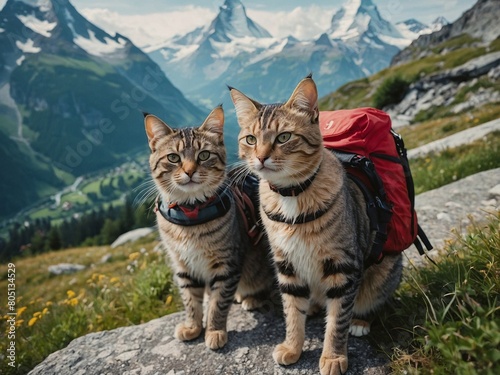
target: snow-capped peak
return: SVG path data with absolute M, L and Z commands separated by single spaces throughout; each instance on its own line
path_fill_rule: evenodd
M 346 4 L 338 11 L 333 16 L 330 29 L 328 33 L 331 39 L 339 38 L 343 40 L 357 39 L 367 32 L 379 37 L 383 36 L 391 38 L 403 38 L 400 32 L 389 22 L 382 18 L 377 8 L 371 0 L 348 0 Z
M 438 17 L 431 23 L 430 27 L 432 32 L 435 32 L 441 30 L 442 27 L 449 24 L 448 20 L 445 17 L 441 16 L 439 17 Z
M 412 33 L 419 34 L 423 33 L 421 32 L 427 32 L 425 31 L 430 27 L 413 18 L 409 19 L 401 22 L 398 22 L 396 25 L 400 31 L 402 30 L 406 30 Z
M 42 12 L 50 11 L 48 10 L 52 9 L 52 5 L 51 0 L 16 0 L 22 2 L 35 8 L 39 8 Z
M 255 23 L 247 16 L 245 8 L 240 0 L 225 0 L 224 4 L 220 7 L 220 11 L 218 15 L 211 25 L 210 30 L 210 38 L 218 42 L 227 42 L 235 38 L 251 37 L 262 38 L 268 38 L 272 36 L 263 28 L 259 25 Z

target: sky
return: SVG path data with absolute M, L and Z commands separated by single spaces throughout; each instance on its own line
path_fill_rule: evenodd
M 199 26 L 207 25 L 213 20 L 224 0 L 144 0 L 140 1 L 126 0 L 70 0 L 73 5 L 89 20 L 113 35 L 118 32 L 128 37 L 140 47 L 157 44 L 177 34 L 183 35 Z M 333 15 L 347 0 L 311 0 L 307 1 L 291 0 L 242 0 L 247 10 L 247 14 L 256 22 L 265 28 L 276 38 L 292 35 L 299 39 L 311 39 L 328 29 Z M 429 25 L 437 16 L 444 16 L 448 21 L 452 22 L 473 5 L 477 0 L 373 0 L 385 20 L 395 23 L 413 18 Z M 7 0 L 0 0 L 1 9 Z

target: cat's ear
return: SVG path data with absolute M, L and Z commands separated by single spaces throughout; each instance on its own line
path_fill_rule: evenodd
M 241 126 L 246 123 L 254 117 L 259 111 L 262 105 L 259 103 L 249 98 L 245 95 L 239 91 L 233 88 L 228 86 L 232 100 L 234 104 L 238 121 Z
M 318 113 L 318 94 L 316 85 L 312 78 L 309 76 L 300 81 L 289 99 L 285 105 L 289 107 L 298 109 L 302 111 L 306 111 L 312 114 L 314 119 Z
M 223 134 L 224 118 L 224 111 L 221 105 L 212 110 L 212 111 L 207 117 L 203 123 L 200 127 L 200 130 L 209 131 L 221 135 Z
M 158 140 L 165 136 L 170 135 L 173 131 L 169 126 L 156 116 L 149 114 L 144 113 L 144 120 L 146 133 L 148 138 L 150 150 L 154 152 L 156 148 L 155 146 Z

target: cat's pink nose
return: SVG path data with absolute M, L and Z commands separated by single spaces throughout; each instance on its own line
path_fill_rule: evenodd
M 257 157 L 257 159 L 261 162 L 262 166 L 269 157 L 267 156 L 263 157 Z

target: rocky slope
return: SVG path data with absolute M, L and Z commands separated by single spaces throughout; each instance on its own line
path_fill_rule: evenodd
M 433 47 L 439 44 L 464 34 L 468 34 L 479 43 L 489 43 L 500 36 L 498 21 L 500 17 L 500 8 L 497 0 L 479 0 L 471 9 L 467 11 L 457 20 L 451 24 L 444 25 L 440 30 L 430 34 L 422 35 L 412 42 L 410 46 L 397 54 L 393 59 L 392 64 L 396 64 L 415 59 L 417 56 L 422 57 L 430 53 Z

